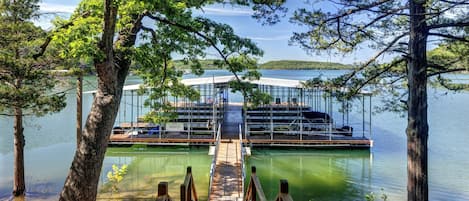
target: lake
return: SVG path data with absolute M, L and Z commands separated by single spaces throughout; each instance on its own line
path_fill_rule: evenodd
M 246 167 L 256 166 L 266 195 L 272 200 L 277 193 L 279 179 L 288 179 L 292 196 L 296 200 L 329 200 L 333 201 L 346 200 L 364 200 L 365 195 L 372 192 L 380 196 L 383 192 L 393 201 L 406 199 L 406 118 L 397 113 L 383 112 L 372 115 L 372 126 L 374 146 L 370 151 L 287 149 L 266 149 L 254 148 L 251 157 L 247 159 Z M 178 194 L 177 190 L 184 176 L 186 166 L 192 166 L 198 193 L 206 198 L 211 157 L 207 156 L 208 148 L 151 148 L 138 146 L 127 148 L 111 148 L 107 152 L 100 181 L 100 198 L 105 199 L 110 197 L 127 196 L 137 198 L 148 198 L 155 194 L 158 181 L 170 181 L 170 194 Z M 469 92 L 449 92 L 443 89 L 429 89 L 428 101 L 429 107 L 429 180 L 430 200 L 469 200 L 469 147 L 468 122 L 469 106 Z M 72 159 L 75 147 L 75 92 L 72 84 L 63 88 L 69 89 L 67 97 L 67 107 L 59 113 L 38 118 L 29 117 L 25 118 L 25 161 L 26 169 L 25 173 L 29 200 L 55 200 L 61 189 Z M 13 118 L 0 117 L 0 200 L 9 200 L 12 188 L 13 162 Z M 269 77 L 304 80 L 321 75 L 325 77 L 336 77 L 345 71 L 309 70 L 261 70 L 263 76 Z M 119 194 L 109 194 L 106 174 L 114 164 L 119 165 L 128 164 L 128 172 L 119 186 Z M 85 91 L 94 89 L 96 85 L 93 77 L 86 77 L 85 82 Z M 92 99 L 91 94 L 85 94 L 83 104 L 83 111 L 89 111 Z M 204 76 L 230 75 L 227 71 L 209 70 Z M 469 80 L 469 75 L 455 74 L 450 77 L 460 80 Z M 138 77 L 129 77 L 126 84 L 133 84 L 141 82 Z M 230 96 L 231 101 L 240 99 L 239 94 Z M 373 105 L 378 105 L 380 97 L 374 97 Z M 352 118 L 359 119 L 360 115 L 352 113 Z

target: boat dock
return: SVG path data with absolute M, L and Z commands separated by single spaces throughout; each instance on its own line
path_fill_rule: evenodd
M 166 111 L 146 107 L 142 100 L 144 95 L 135 92 L 143 86 L 137 85 L 125 86 L 120 108 L 109 142 L 109 146 L 129 146 L 135 144 L 181 146 L 210 146 L 208 155 L 213 155 L 210 171 L 209 200 L 258 200 L 266 200 L 254 166 L 249 181 L 248 188 L 245 188 L 245 155 L 250 153 L 251 147 L 279 147 L 296 148 L 300 147 L 320 149 L 370 149 L 373 145 L 371 126 L 371 93 L 361 91 L 358 95 L 361 112 L 350 114 L 352 102 L 334 97 L 335 90 L 318 87 L 306 87 L 302 81 L 273 78 L 261 78 L 255 81 L 248 81 L 259 91 L 270 95 L 270 101 L 259 103 L 250 102 L 250 97 L 242 97 L 242 102 L 230 102 L 230 82 L 235 80 L 234 76 L 220 76 L 208 78 L 192 78 L 181 80 L 182 83 L 195 89 L 201 94 L 198 100 L 190 100 L 186 97 L 162 97 L 159 101 L 170 106 Z M 191 169 L 188 168 L 185 181 L 181 188 L 181 201 L 197 200 Z M 291 200 L 288 191 L 288 181 L 280 180 L 280 192 L 276 200 Z M 172 116 L 170 120 L 154 121 L 146 120 L 145 114 Z M 162 182 L 161 200 L 166 200 L 167 191 L 163 187 L 169 185 Z M 364 114 L 367 110 L 369 115 Z

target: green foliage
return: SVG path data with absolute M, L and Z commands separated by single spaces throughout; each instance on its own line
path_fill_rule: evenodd
M 218 64 L 219 60 L 209 59 L 206 59 L 202 60 L 198 60 L 199 65 L 200 64 L 202 69 L 207 70 L 219 69 L 220 66 L 219 66 Z M 181 69 L 179 70 L 188 69 L 192 69 L 192 65 L 191 65 L 190 61 L 184 60 L 174 60 L 173 63 L 176 69 Z M 224 65 L 223 65 L 220 67 L 224 67 Z
M 225 68 L 235 74 L 246 70 L 250 79 L 258 77 L 260 74 L 256 72 L 257 60 L 251 57 L 261 56 L 262 52 L 250 39 L 242 38 L 236 35 L 230 26 L 199 16 L 193 16 L 192 12 L 209 4 L 218 3 L 229 3 L 245 5 L 255 5 L 259 9 L 255 12 L 267 11 L 268 5 L 277 3 L 274 1 L 257 2 L 249 1 L 235 1 L 229 2 L 220 0 L 202 1 L 175 1 L 171 0 L 159 1 L 130 1 L 118 1 L 114 2 L 118 9 L 116 25 L 116 32 L 119 43 L 114 43 L 114 51 L 125 58 L 118 58 L 132 60 L 135 72 L 143 78 L 146 89 L 140 89 L 139 93 L 148 93 L 149 97 L 144 104 L 154 109 L 146 115 L 145 120 L 157 123 L 168 121 L 176 117 L 173 112 L 173 106 L 165 97 L 174 97 L 195 101 L 199 95 L 197 91 L 180 83 L 181 77 L 183 73 L 179 67 L 181 63 L 190 68 L 194 74 L 199 75 L 203 73 L 203 63 L 200 59 L 206 57 L 206 51 L 210 48 L 214 49 L 221 58 L 212 62 L 214 67 Z M 103 25 L 103 5 L 102 1 L 84 0 L 80 4 L 69 20 L 58 19 L 54 21 L 57 26 L 73 23 L 59 31 L 54 36 L 54 44 L 63 49 L 60 55 L 65 58 L 74 58 L 89 61 L 100 61 L 103 57 L 103 53 L 99 51 L 99 41 Z M 135 37 L 127 32 L 136 25 L 140 31 L 137 36 L 139 43 L 122 47 L 128 37 Z M 244 87 L 237 87 L 238 90 L 242 90 L 244 94 L 256 97 L 254 92 L 243 84 L 237 84 Z M 183 58 L 180 62 L 173 62 L 173 54 Z M 137 26 L 144 15 L 146 17 L 142 24 Z
M 409 8 L 408 1 L 369 1 L 365 0 L 353 1 L 339 0 L 341 1 L 314 1 L 308 2 L 313 9 L 300 8 L 295 11 L 290 21 L 294 23 L 308 27 L 307 31 L 294 33 L 290 42 L 297 44 L 310 53 L 320 53 L 327 52 L 340 53 L 347 55 L 364 47 L 376 49 L 377 53 L 369 57 L 368 61 L 356 65 L 355 69 L 349 73 L 345 74 L 330 82 L 337 87 L 347 87 L 349 94 L 344 97 L 351 97 L 364 88 L 373 92 L 385 94 L 384 107 L 378 108 L 378 111 L 388 110 L 393 111 L 402 111 L 407 108 L 406 103 L 403 99 L 407 99 L 407 60 L 410 59 L 408 43 L 409 29 Z M 427 64 L 427 78 L 433 86 L 437 84 L 453 90 L 460 90 L 468 86 L 453 83 L 439 75 L 450 72 L 468 71 L 468 27 L 460 26 L 452 27 L 450 23 L 466 22 L 468 10 L 456 10 L 461 2 L 432 1 L 426 1 L 426 11 L 430 17 L 425 21 L 429 27 L 445 24 L 444 28 L 430 28 L 429 32 L 434 35 L 437 40 L 438 48 L 428 52 Z M 386 64 L 379 61 L 381 57 L 386 55 L 397 57 Z M 338 7 L 333 11 L 327 11 L 320 9 L 325 6 Z M 454 13 L 453 17 L 449 17 L 448 13 Z
M 388 197 L 383 191 L 385 190 L 381 189 L 381 191 L 382 191 L 380 196 L 375 194 L 376 193 L 371 192 L 371 193 L 365 195 L 365 200 L 368 201 L 376 201 L 380 200 L 384 201 L 388 201 Z
M 445 72 L 462 72 L 466 73 L 469 72 L 469 47 L 466 43 L 460 42 L 448 41 L 441 44 L 436 48 L 428 52 L 427 55 L 429 62 L 430 67 L 429 72 L 430 75 L 434 76 L 434 79 L 429 79 L 430 85 L 437 87 L 443 87 L 450 90 L 456 91 L 465 90 L 469 90 L 469 84 L 460 83 L 456 83 L 441 75 Z
M 118 192 L 119 190 L 118 186 L 121 181 L 122 181 L 124 177 L 127 173 L 128 169 L 126 168 L 129 166 L 125 165 L 125 164 L 120 167 L 114 164 L 112 166 L 112 170 L 107 173 L 107 175 L 108 181 L 111 186 L 112 193 L 113 192 Z
M 34 56 L 40 52 L 40 47 L 44 42 L 47 33 L 32 23 L 31 19 L 37 16 L 37 12 L 38 8 L 37 1 L 0 1 L 0 20 L 2 24 L 0 28 L 0 113 L 11 115 L 15 107 L 23 110 L 23 115 L 32 115 L 41 116 L 53 112 L 57 112 L 65 107 L 65 94 L 53 90 L 57 82 L 49 70 L 55 65 L 54 60 L 49 57 L 49 52 L 46 52 L 42 57 L 35 59 Z

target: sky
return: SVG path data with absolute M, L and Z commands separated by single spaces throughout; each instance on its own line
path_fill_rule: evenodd
M 323 53 L 319 55 L 315 53 L 309 54 L 297 45 L 289 44 L 289 40 L 295 30 L 297 32 L 306 28 L 289 22 L 288 18 L 296 8 L 312 6 L 305 3 L 301 0 L 295 0 L 293 1 L 287 1 L 286 6 L 288 9 L 286 16 L 278 23 L 274 25 L 263 25 L 255 19 L 251 17 L 253 11 L 246 7 L 234 7 L 230 5 L 213 5 L 203 8 L 203 11 L 198 11 L 194 14 L 201 15 L 210 19 L 230 25 L 239 36 L 250 38 L 264 51 L 263 57 L 259 58 L 259 63 L 275 60 L 300 60 L 315 61 L 334 62 L 350 64 L 365 61 L 369 56 L 373 55 L 374 51 L 368 48 L 363 48 L 353 53 L 346 55 L 339 54 Z M 75 8 L 79 1 L 77 0 L 43 0 L 40 4 L 41 12 L 45 12 L 56 13 L 61 16 L 67 17 Z M 46 29 L 51 28 L 50 20 L 54 17 L 50 14 L 49 17 L 44 17 L 36 22 L 39 25 Z

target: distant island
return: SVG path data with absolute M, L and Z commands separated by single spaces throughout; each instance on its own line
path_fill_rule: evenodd
M 354 67 L 353 65 L 349 65 L 345 64 L 328 62 L 310 61 L 292 60 L 279 60 L 277 61 L 270 61 L 259 65 L 260 70 L 261 69 L 277 69 L 298 70 L 323 69 L 326 70 L 336 70 L 353 69 Z
M 314 69 L 329 70 L 345 70 L 354 69 L 354 65 L 343 64 L 339 63 L 327 62 L 312 61 L 292 60 L 279 60 L 275 61 L 269 61 L 265 63 L 259 65 L 259 69 L 265 69 L 288 70 L 310 70 Z M 214 60 L 200 60 L 201 65 L 205 69 L 218 69 L 218 67 L 214 64 Z M 181 69 L 189 69 L 190 67 L 189 65 L 185 64 L 180 60 L 174 62 L 176 68 Z

